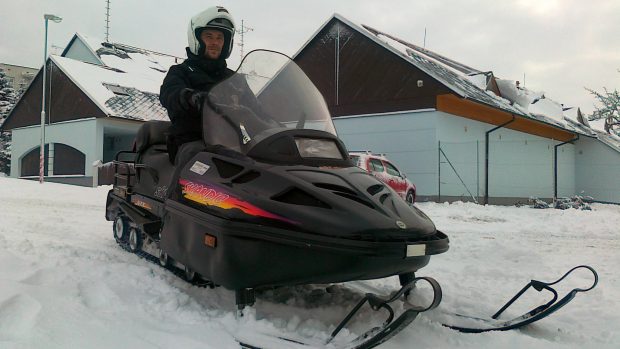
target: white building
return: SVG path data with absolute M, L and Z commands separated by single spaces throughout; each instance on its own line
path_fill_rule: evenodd
M 475 69 L 367 26 L 356 24 L 336 14 L 325 22 L 298 52 L 294 58 L 322 92 L 332 113 L 339 135 L 350 150 L 368 150 L 385 154 L 398 165 L 417 186 L 418 197 L 422 200 L 464 200 L 504 204 L 525 202 L 533 196 L 545 199 L 578 195 L 591 196 L 597 201 L 620 203 L 620 139 L 592 128 L 577 108 L 567 108 L 539 93 L 519 87 L 517 82 L 497 79 L 492 72 Z
M 76 33 L 60 56 L 50 56 L 47 64 L 45 145 L 45 171 L 46 181 L 92 185 L 94 172 L 91 164 L 97 160 L 110 161 L 119 150 L 131 149 L 134 136 L 142 122 L 148 120 L 168 120 L 167 113 L 158 100 L 160 86 L 170 66 L 182 62 L 180 58 L 119 44 L 96 41 Z M 7 118 L 1 129 L 12 131 L 11 177 L 37 178 L 39 171 L 41 96 L 42 92 L 42 70 L 38 75 Z

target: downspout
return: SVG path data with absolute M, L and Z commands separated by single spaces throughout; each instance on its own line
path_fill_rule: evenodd
M 571 140 L 558 144 L 554 146 L 554 195 L 553 197 L 554 203 L 557 199 L 558 184 L 557 186 L 558 179 L 557 177 L 558 175 L 558 169 L 557 152 L 559 147 L 565 145 L 569 143 L 571 143 L 571 144 L 579 139 L 579 134 L 577 134 L 575 138 Z
M 335 78 L 335 105 L 338 106 L 339 104 L 339 84 L 340 62 L 340 25 L 338 22 L 337 27 L 337 35 L 335 43 Z
M 489 194 L 488 196 L 489 188 L 489 134 L 515 121 L 515 117 L 516 116 L 512 115 L 512 119 L 509 121 L 494 128 L 490 130 L 485 133 L 485 199 L 484 201 L 486 206 L 489 202 Z
M 441 141 L 438 141 L 438 203 L 442 202 L 441 201 Z

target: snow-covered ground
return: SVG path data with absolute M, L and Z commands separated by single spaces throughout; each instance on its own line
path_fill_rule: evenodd
M 241 332 L 250 336 L 259 332 L 294 334 L 317 340 L 324 339 L 355 300 L 344 287 L 324 296 L 328 305 L 316 306 L 296 293 L 286 300 L 287 304 L 275 302 L 279 295 L 268 295 L 258 300 L 255 310 L 238 322 L 233 314 L 234 293 L 221 288 L 211 289 L 191 286 L 155 265 L 120 249 L 113 240 L 111 223 L 103 219 L 107 187 L 96 189 L 35 182 L 0 177 L 0 348 L 239 348 L 231 334 Z M 435 277 L 443 286 L 444 300 L 438 309 L 419 315 L 414 323 L 380 348 L 620 348 L 620 279 L 617 269 L 620 264 L 620 206 L 594 205 L 592 211 L 517 208 L 456 203 L 446 204 L 423 203 L 418 204 L 451 239 L 451 251 L 435 257 L 419 274 Z M 442 311 L 454 311 L 475 315 L 490 315 L 531 279 L 552 281 L 577 264 L 589 264 L 597 269 L 600 279 L 599 286 L 587 294 L 578 294 L 571 304 L 552 316 L 522 330 L 481 334 L 463 334 L 441 326 L 438 322 L 452 319 Z M 585 271 L 568 278 L 561 291 L 588 286 L 592 279 Z M 351 329 L 356 331 L 383 317 L 366 310 Z M 369 282 L 375 287 L 386 290 L 397 289 L 397 278 Z M 352 338 L 353 333 L 342 333 L 343 339 Z

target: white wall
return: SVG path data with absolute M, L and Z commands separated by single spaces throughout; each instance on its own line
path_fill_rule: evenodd
M 85 154 L 85 176 L 92 176 L 92 162 L 96 160 L 101 152 L 100 147 L 97 143 L 97 123 L 95 118 L 91 118 L 59 123 L 45 126 L 45 143 L 62 143 L 70 146 L 80 151 Z M 21 160 L 24 155 L 28 154 L 31 150 L 40 146 L 40 126 L 31 126 L 12 130 L 11 177 L 19 177 L 21 170 Z
M 562 142 L 532 135 L 504 128 L 500 128 L 489 134 L 489 196 L 499 198 L 528 198 L 532 196 L 543 198 L 552 198 L 554 193 L 554 146 Z M 496 126 L 443 113 L 438 113 L 437 130 L 437 138 L 441 143 L 442 149 L 471 193 L 484 196 L 485 182 L 485 133 Z M 574 145 L 568 144 L 558 148 L 558 196 L 574 196 L 575 176 Z M 441 171 L 442 195 L 455 196 L 464 196 L 469 195 L 464 186 L 449 165 L 442 163 Z
M 441 191 L 441 196 L 468 199 L 472 196 L 483 197 L 485 188 L 485 132 L 495 127 L 484 123 L 433 110 L 339 118 L 333 119 L 339 135 L 349 150 L 369 150 L 376 153 L 384 153 L 417 185 L 418 195 L 435 196 Z M 543 198 L 552 198 L 554 194 L 554 146 L 562 142 L 503 128 L 490 133 L 489 154 L 489 197 L 494 198 L 517 198 L 526 199 L 532 196 Z M 575 194 L 575 145 L 568 144 L 558 148 L 558 196 L 570 196 Z M 451 161 L 451 167 L 442 154 L 439 166 L 439 141 L 444 154 Z M 455 170 L 461 178 L 457 177 Z
M 575 157 L 576 167 L 576 194 L 592 196 L 596 200 L 600 201 L 620 203 L 620 154 L 603 143 L 595 139 L 583 137 L 576 143 L 576 153 Z
M 45 130 L 46 135 L 45 140 L 46 144 L 55 143 L 61 143 L 72 147 L 85 154 L 85 176 L 80 178 L 75 177 L 65 178 L 65 182 L 74 184 L 89 185 L 87 178 L 94 176 L 92 164 L 95 160 L 111 161 L 118 150 L 131 150 L 138 129 L 143 122 L 113 118 L 90 118 L 58 123 L 50 125 L 46 125 Z M 11 177 L 19 177 L 21 170 L 21 158 L 40 145 L 40 126 L 32 126 L 13 130 L 11 172 Z M 107 136 L 115 138 L 113 144 L 108 143 L 105 149 L 104 142 Z M 53 148 L 51 148 L 49 162 L 53 164 Z M 50 181 L 63 180 L 61 176 L 49 178 Z M 51 165 L 48 170 L 51 175 Z
M 416 185 L 418 195 L 436 195 L 437 189 L 437 146 L 435 124 L 436 120 L 435 116 L 437 111 L 425 111 L 366 116 L 333 118 L 339 136 L 350 151 L 370 150 L 375 153 L 385 153 L 394 164 Z

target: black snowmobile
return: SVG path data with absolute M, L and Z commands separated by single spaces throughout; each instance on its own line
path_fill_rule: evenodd
M 414 319 L 419 312 L 436 307 L 441 300 L 441 289 L 435 280 L 413 274 L 429 263 L 430 256 L 448 251 L 448 239 L 422 211 L 408 204 L 391 189 L 351 162 L 344 144 L 337 136 L 326 104 L 320 93 L 303 72 L 290 58 L 276 52 L 259 50 L 247 55 L 235 74 L 211 89 L 203 105 L 203 141 L 184 144 L 178 151 L 175 166 L 170 163 L 166 147 L 167 122 L 147 122 L 139 130 L 134 151 L 120 151 L 115 160 L 115 183 L 107 198 L 106 218 L 113 222 L 115 239 L 125 248 L 160 264 L 191 281 L 235 290 L 238 309 L 255 302 L 254 291 L 266 288 L 307 284 L 325 284 L 399 276 L 402 288 L 387 300 L 369 293 L 333 332 L 333 339 L 366 301 L 374 310 L 383 309 L 390 314 L 385 324 L 362 335 L 351 347 L 373 347 L 390 338 Z M 433 301 L 426 308 L 412 307 L 396 318 L 389 304 L 412 290 L 415 282 L 427 281 L 433 288 Z

